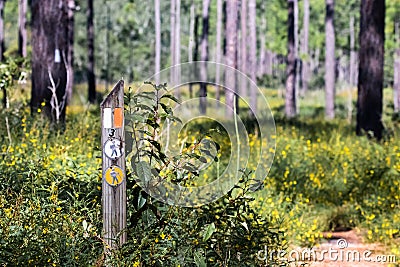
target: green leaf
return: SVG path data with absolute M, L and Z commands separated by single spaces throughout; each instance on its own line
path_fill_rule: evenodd
M 206 264 L 206 260 L 204 256 L 204 252 L 201 250 L 197 250 L 196 252 L 195 250 L 194 256 L 194 260 L 197 267 L 204 267 L 208 266 Z
M 170 119 L 172 121 L 176 121 L 180 123 L 182 123 L 182 120 L 179 118 L 175 116 L 170 115 L 169 117 L 168 115 L 168 119 Z
M 148 162 L 142 161 L 141 161 L 137 163 L 136 168 L 136 172 L 139 178 L 139 179 L 144 180 L 145 183 L 149 183 L 152 178 L 151 168 Z
M 172 109 L 165 104 L 164 103 L 160 103 L 161 106 L 165 112 L 169 115 L 173 114 L 172 113 Z
M 203 240 L 204 242 L 208 240 L 212 235 L 215 232 L 216 228 L 214 223 L 210 223 L 212 224 L 209 224 L 205 230 L 204 234 L 203 235 Z
M 147 200 L 147 199 L 142 196 L 142 194 L 139 194 L 138 201 L 138 210 L 144 206 Z
M 200 161 L 203 163 L 207 163 L 207 159 L 204 157 L 200 157 L 199 160 Z
M 126 115 L 126 119 L 130 121 L 135 121 L 144 122 L 146 121 L 146 117 L 144 117 L 144 116 L 140 114 L 134 113 L 135 114 L 130 114 Z
M 179 104 L 180 103 L 178 99 L 174 96 L 170 94 L 165 94 L 159 99 L 163 99 L 166 98 L 170 99 L 175 102 Z

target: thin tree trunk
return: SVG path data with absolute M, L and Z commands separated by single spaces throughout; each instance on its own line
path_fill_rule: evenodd
M 393 87 L 394 91 L 394 112 L 396 113 L 400 113 L 400 48 L 397 48 L 395 52 L 394 71 L 394 83 Z
M 266 57 L 265 72 L 267 75 L 272 76 L 273 74 L 274 55 L 272 51 L 271 50 L 267 50 L 266 53 Z
M 4 41 L 4 13 L 5 1 L 7 0 L 0 0 L 0 61 L 1 63 L 4 59 L 4 48 L 5 50 Z M 4 85 L 2 88 L 3 96 L 3 108 L 8 108 L 9 104 L 8 102 L 7 89 Z
M 248 73 L 247 64 L 248 60 L 247 49 L 248 41 L 247 26 L 248 28 L 247 21 L 247 0 L 243 0 L 241 1 L 240 22 L 240 28 L 241 26 L 240 32 L 241 36 L 240 41 L 240 59 L 239 57 L 240 65 L 240 69 L 246 76 Z M 240 81 L 240 94 L 243 98 L 243 96 L 247 96 L 247 79 L 241 78 Z
M 188 53 L 188 62 L 192 62 L 193 60 L 193 47 L 195 42 L 194 41 L 195 22 L 195 5 L 194 0 L 191 1 L 190 9 L 190 13 L 189 32 Z M 158 1 L 160 0 L 156 0 Z
M 294 23 L 294 0 L 288 0 L 288 53 L 287 58 L 286 77 L 286 81 L 285 104 L 285 115 L 290 118 L 296 116 L 296 89 L 295 85 L 296 79 L 296 72 L 295 63 L 296 59 L 295 56 Z
M 198 15 L 197 14 L 195 18 L 194 29 L 195 27 L 194 34 L 194 39 L 195 45 L 193 59 L 194 61 L 198 61 L 199 55 L 199 24 L 200 16 Z
M 303 22 L 303 35 L 302 50 L 303 58 L 304 56 L 302 67 L 302 87 L 301 94 L 303 97 L 308 90 L 309 76 L 309 49 L 309 25 L 310 9 L 309 0 L 303 0 L 303 7 L 304 11 Z
M 222 54 L 221 47 L 222 26 L 222 0 L 217 0 L 217 15 L 216 36 L 216 63 L 217 61 L 216 70 L 216 94 L 217 104 L 219 107 L 220 93 L 220 85 L 219 87 L 220 81 L 220 68 L 219 63 L 221 63 L 221 52 Z
M 106 43 L 105 62 L 106 69 L 105 72 L 105 86 L 107 92 L 109 88 L 109 75 L 110 51 L 110 32 L 111 28 L 110 11 L 110 7 L 108 2 L 106 2 L 106 37 L 105 35 Z
M 266 72 L 266 49 L 265 51 L 266 40 L 265 36 L 264 31 L 261 33 L 260 34 L 260 49 L 259 62 L 258 67 L 257 76 L 261 78 Z
M 190 12 L 190 19 L 189 34 L 188 53 L 188 62 L 192 62 L 193 60 L 193 47 L 195 43 L 194 38 L 197 38 L 197 36 L 194 32 L 198 29 L 195 29 L 195 26 L 197 26 L 195 22 L 195 5 L 194 0 L 191 1 Z M 193 84 L 191 83 L 189 83 L 189 95 L 190 99 L 193 98 Z
M 265 7 L 265 3 L 263 1 L 262 4 L 262 8 L 261 6 L 262 11 L 261 20 L 261 29 L 259 33 L 260 37 L 260 56 L 259 60 L 257 76 L 260 77 L 264 76 L 266 72 L 266 48 L 265 50 L 266 41 L 265 32 L 267 31 L 267 27 Z
M 226 0 L 226 28 L 225 32 L 226 36 L 226 53 L 225 57 L 226 65 L 233 68 L 237 68 L 237 32 L 238 8 L 236 0 Z M 235 72 L 227 70 L 225 76 L 225 85 L 226 87 L 225 92 L 226 110 L 226 114 L 227 118 L 231 118 L 236 105 L 235 94 L 237 91 L 236 77 Z
M 175 56 L 176 50 L 175 46 L 176 36 L 176 26 L 175 28 L 176 22 L 176 1 L 178 0 L 170 0 L 170 43 L 171 63 L 171 67 L 172 65 L 170 76 L 171 84 L 173 85 L 176 83 L 175 78 L 175 70 L 174 66 L 176 65 L 176 54 Z
M 32 8 L 32 82 L 31 101 L 31 108 L 32 112 L 36 112 L 39 107 L 56 123 L 65 121 L 65 111 L 67 103 L 68 95 L 67 87 L 69 78 L 68 73 L 68 69 L 71 64 L 68 56 L 70 52 L 68 48 L 70 35 L 68 32 L 69 28 L 68 11 L 68 5 L 57 0 L 48 0 L 44 6 L 41 0 L 32 0 L 31 8 Z M 45 106 L 41 107 L 41 102 L 45 102 Z
M 356 79 L 355 75 L 356 71 L 356 61 L 355 40 L 354 21 L 354 16 L 351 16 L 350 19 L 350 25 L 349 23 L 350 29 L 350 54 L 349 79 L 349 84 L 354 87 Z
M 180 14 L 181 4 L 181 0 L 176 0 L 176 13 L 175 29 L 176 27 L 175 34 L 175 55 L 176 59 L 175 60 L 175 64 L 178 65 L 175 69 L 175 81 L 178 85 L 180 82 L 180 77 L 181 73 L 180 72 L 180 68 L 179 64 L 181 63 L 180 38 Z M 176 94 L 179 98 L 180 94 L 180 90 L 178 87 L 177 89 L 175 89 Z
M 75 4 L 75 0 L 68 0 L 67 4 L 68 11 L 67 9 L 68 28 L 67 30 L 68 38 L 67 59 L 65 63 L 67 66 L 67 74 L 68 76 L 66 88 L 67 98 L 67 104 L 69 103 L 72 97 L 74 80 L 73 70 L 74 54 L 74 18 Z
M 254 83 L 257 83 L 257 49 L 256 26 L 256 0 L 249 0 L 249 15 L 250 41 L 250 52 L 249 56 L 250 62 L 250 77 Z M 250 92 L 250 101 L 253 113 L 255 114 L 255 113 L 257 109 L 257 97 L 256 87 L 252 85 Z
M 88 0 L 87 2 L 88 6 L 87 13 L 87 24 L 88 56 L 88 66 L 87 70 L 88 88 L 88 99 L 90 103 L 94 103 L 96 100 L 96 91 L 95 72 L 94 67 L 95 69 L 94 46 L 94 27 L 93 18 L 94 20 L 93 0 Z
M 196 15 L 195 18 L 194 29 L 195 27 L 194 34 L 194 39 L 195 45 L 193 59 L 196 63 L 199 60 L 199 29 L 200 19 L 200 15 Z M 195 63 L 194 68 L 195 68 L 194 71 L 196 74 L 197 76 L 198 72 L 198 65 L 199 64 Z M 190 90 L 191 98 L 193 97 L 192 86 L 196 83 L 191 83 L 190 86 L 191 92 Z
M 325 59 L 325 94 L 326 98 L 325 109 L 325 114 L 328 119 L 333 119 L 335 116 L 335 80 L 335 43 L 334 20 L 334 0 L 326 0 L 326 7 L 325 30 L 325 44 L 326 48 Z
M 25 58 L 27 55 L 27 39 L 26 22 L 27 2 L 27 0 L 19 0 L 19 12 L 18 23 L 19 27 L 18 36 L 18 55 Z
M 160 84 L 160 79 L 159 75 L 161 62 L 161 28 L 160 7 L 160 0 L 154 0 L 155 18 L 155 80 L 156 84 Z M 192 51 L 190 50 L 189 54 Z
M 209 23 L 209 16 L 210 0 L 203 0 L 202 19 L 202 23 L 203 27 L 202 27 L 201 50 L 201 80 L 206 81 L 207 79 L 207 68 L 206 61 L 208 61 L 208 45 Z M 207 83 L 203 82 L 200 85 L 200 96 L 199 94 L 200 100 L 200 114 L 206 114 L 207 102 L 206 95 L 207 97 Z
M 385 2 L 381 0 L 361 0 L 360 32 L 359 43 L 360 41 L 359 60 L 358 93 L 357 110 L 357 119 L 356 134 L 361 135 L 363 130 L 368 134 L 372 133 L 379 141 L 382 137 L 382 132 L 384 128 L 381 120 L 383 107 L 382 102 L 384 58 L 384 45 L 385 35 L 384 31 L 385 25 Z
M 4 60 L 5 45 L 4 40 L 5 39 L 4 34 L 4 12 L 5 4 L 6 0 L 0 0 L 0 62 Z
M 298 27 L 299 21 L 299 13 L 298 0 L 294 0 L 294 33 L 295 53 L 295 70 L 296 74 L 295 78 L 296 98 L 297 100 L 299 96 L 300 80 L 301 77 L 299 60 L 299 25 Z M 297 102 L 296 105 L 296 113 L 299 113 L 299 106 Z
M 396 40 L 396 44 L 397 48 L 395 51 L 394 70 L 394 83 L 393 87 L 394 93 L 394 112 L 396 113 L 400 113 L 400 38 L 399 33 L 400 35 L 399 26 L 399 22 L 395 22 L 395 35 L 397 36 Z

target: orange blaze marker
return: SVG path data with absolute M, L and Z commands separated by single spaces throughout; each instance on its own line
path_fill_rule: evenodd
M 117 107 L 114 110 L 114 127 L 117 128 L 121 128 L 123 124 L 123 108 Z

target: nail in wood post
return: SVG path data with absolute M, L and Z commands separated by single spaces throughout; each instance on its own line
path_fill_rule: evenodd
M 103 217 L 103 237 L 106 243 L 106 251 L 126 242 L 127 237 L 125 229 L 126 225 L 126 186 L 125 157 L 124 148 L 125 141 L 124 130 L 124 81 L 120 80 L 100 105 L 101 109 L 101 128 L 102 133 L 101 137 L 102 147 L 102 195 Z

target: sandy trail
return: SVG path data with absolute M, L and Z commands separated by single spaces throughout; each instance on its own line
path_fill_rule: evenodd
M 394 261 L 398 263 L 400 259 L 391 258 L 385 249 L 381 244 L 364 244 L 358 234 L 354 230 L 341 232 L 324 233 L 324 236 L 328 241 L 317 246 L 314 249 L 316 253 L 314 257 L 316 256 L 317 261 L 308 261 L 307 266 L 316 267 L 320 267 L 324 266 L 329 267 L 376 267 L 397 266 L 394 264 L 390 265 L 390 262 Z

